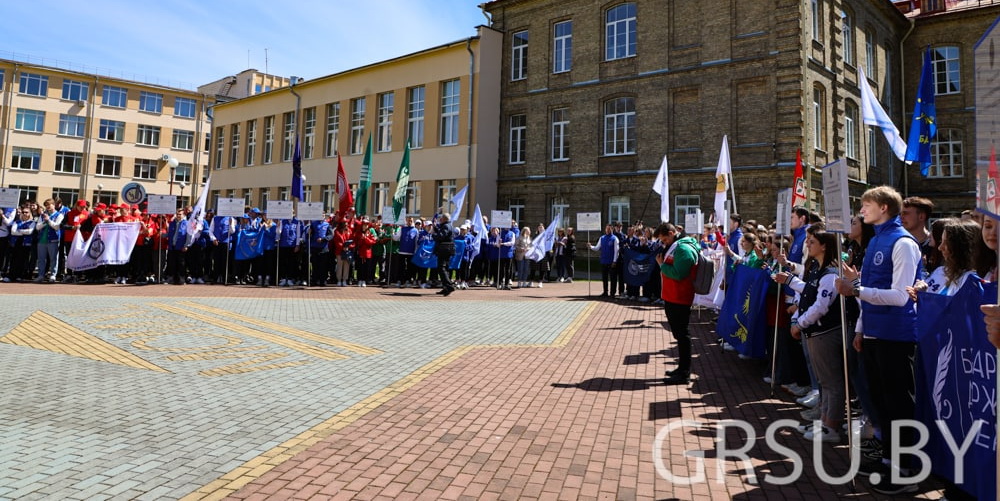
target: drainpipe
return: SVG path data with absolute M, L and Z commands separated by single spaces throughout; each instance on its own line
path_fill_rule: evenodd
M 92 150 L 95 102 L 99 91 L 99 77 L 94 77 L 94 86 L 93 93 L 88 97 L 87 108 L 86 128 L 83 151 L 83 159 L 81 167 L 81 173 L 79 200 L 87 200 L 86 192 L 89 182 L 90 154 Z
M 201 178 L 204 176 L 204 172 L 200 172 L 201 176 L 197 175 L 195 169 L 201 168 L 200 164 L 201 148 L 200 140 L 203 130 L 203 121 L 202 116 L 207 116 L 207 106 L 208 94 L 202 94 L 201 111 L 196 119 L 196 126 L 195 137 L 193 146 L 194 150 L 191 177 L 192 196 L 200 187 Z M 172 186 L 174 179 L 168 179 L 168 183 Z M 210 165 L 205 168 L 211 169 Z
M 296 97 L 296 101 L 294 131 L 294 135 L 297 140 L 298 138 L 298 129 L 300 117 L 301 96 L 293 89 L 298 82 L 299 78 L 295 76 L 290 76 L 290 85 L 289 89 L 292 94 Z M 302 202 L 302 199 L 297 201 Z M 303 186 L 303 192 L 305 187 Z M 290 196 L 291 199 L 291 192 Z
M 904 42 L 911 34 L 915 27 L 915 18 L 910 18 L 910 27 L 899 43 L 900 61 L 899 59 L 901 90 L 900 92 L 901 100 L 901 110 L 903 110 L 903 136 L 907 137 L 905 114 L 905 106 L 906 100 L 905 95 L 904 46 Z M 903 194 L 904 198 L 908 196 L 908 170 L 905 161 L 903 167 Z M 892 180 L 892 164 L 890 161 L 890 185 Z
M 4 95 L 3 95 L 5 114 L 2 125 L 3 137 L 2 143 L 0 143 L 0 186 L 6 187 L 5 176 L 7 170 L 6 153 L 9 142 L 11 125 L 10 124 L 10 116 L 13 91 L 12 87 L 18 72 L 19 64 L 15 62 L 10 85 L 5 87 Z M 0 81 L 1 86 L 4 82 Z
M 472 149 L 473 143 L 473 119 L 475 90 L 475 54 L 471 47 L 473 36 L 467 40 L 467 44 L 466 48 L 470 56 L 469 63 L 469 100 L 468 123 L 467 129 L 468 134 L 467 159 L 467 186 L 471 184 L 473 155 Z M 471 204 L 465 203 L 466 218 L 471 218 L 469 208 Z

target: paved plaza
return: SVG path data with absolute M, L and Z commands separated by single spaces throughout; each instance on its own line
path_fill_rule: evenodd
M 433 290 L 365 288 L 266 288 L 230 286 L 3 284 L 0 314 L 0 499 L 553 499 L 878 499 L 862 485 L 828 485 L 819 479 L 811 445 L 787 427 L 777 433 L 777 440 L 803 458 L 796 462 L 764 444 L 765 428 L 779 419 L 798 419 L 799 409 L 788 395 L 769 396 L 760 362 L 742 360 L 718 348 L 709 311 L 693 315 L 695 380 L 688 386 L 663 386 L 661 377 L 675 355 L 661 308 L 645 304 L 595 300 L 601 286 L 578 282 L 510 292 L 479 288 L 442 297 Z M 731 451 L 748 442 L 746 431 L 721 425 L 724 419 L 750 423 L 749 472 L 734 458 L 718 458 L 717 430 Z M 821 447 L 822 467 L 835 477 L 847 470 L 847 445 Z M 792 476 L 802 466 L 802 477 L 787 486 L 766 483 L 764 475 Z M 920 498 L 937 499 L 936 484 L 925 482 Z M 704 466 L 705 481 L 683 482 L 697 473 Z M 684 419 L 701 425 L 678 427 Z

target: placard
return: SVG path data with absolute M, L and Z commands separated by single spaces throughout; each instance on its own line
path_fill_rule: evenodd
M 512 224 L 512 211 L 506 211 L 492 210 L 490 219 L 491 227 L 504 228 L 510 228 Z
M 220 198 L 217 201 L 218 206 L 216 216 L 243 217 L 245 213 L 245 200 L 242 198 Z
M 791 202 L 792 196 L 792 189 L 789 188 L 778 191 L 777 195 L 776 224 L 776 234 L 781 235 L 786 235 L 790 233 Z
M 298 216 L 301 221 L 313 221 L 325 219 L 324 206 L 322 202 L 299 202 L 298 207 Z
M 405 224 L 406 216 L 406 212 L 405 208 L 401 209 L 399 220 L 400 221 L 396 221 L 394 217 L 395 215 L 394 210 L 392 206 L 386 206 L 382 208 L 381 214 L 382 218 L 382 223 L 385 224 L 401 225 Z
M 685 215 L 685 221 L 684 230 L 686 234 L 696 236 L 702 233 L 704 226 L 704 216 L 700 209 L 693 213 L 689 213 Z
M 20 188 L 0 188 L 0 207 L 5 208 L 14 208 L 20 205 Z
M 148 204 L 147 209 L 148 213 L 153 215 L 168 214 L 175 214 L 177 210 L 177 196 L 173 195 L 148 195 L 147 200 Z
M 824 166 L 822 170 L 824 201 L 824 215 L 826 230 L 835 233 L 850 233 L 851 208 L 849 201 L 848 166 L 844 158 Z
M 274 220 L 287 219 L 292 219 L 294 214 L 293 211 L 293 201 L 268 200 L 265 210 L 267 217 Z
M 597 212 L 591 213 L 576 213 L 577 224 L 576 231 L 602 231 L 601 222 L 601 213 Z

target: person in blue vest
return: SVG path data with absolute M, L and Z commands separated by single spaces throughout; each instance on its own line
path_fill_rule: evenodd
M 46 199 L 43 204 L 44 209 L 39 215 L 36 226 L 37 238 L 37 259 L 38 275 L 34 281 L 39 282 L 45 280 L 49 282 L 56 282 L 56 273 L 58 262 L 58 251 L 60 239 L 60 227 L 64 214 L 56 211 L 54 199 Z
M 892 495 L 916 492 L 919 486 L 912 482 L 895 483 L 890 472 L 898 474 L 910 465 L 908 456 L 903 456 L 900 464 L 888 464 L 893 451 L 900 451 L 899 447 L 912 447 L 916 442 L 912 427 L 903 427 L 898 435 L 892 432 L 892 423 L 915 418 L 913 359 L 916 346 L 916 310 L 907 288 L 914 285 L 920 272 L 921 254 L 918 242 L 903 228 L 899 215 L 902 208 L 902 198 L 896 190 L 886 185 L 866 190 L 861 198 L 862 206 L 860 212 L 864 222 L 875 225 L 875 233 L 866 250 L 862 275 L 855 267 L 843 265 L 843 278 L 836 281 L 837 290 L 841 295 L 857 297 L 861 303 L 861 313 L 853 342 L 854 349 L 860 352 L 871 395 L 880 421 L 883 443 L 888 456 L 879 461 L 862 461 L 859 473 L 868 476 L 878 472 L 877 481 L 869 477 L 873 490 L 882 494 Z
M 391 280 L 395 286 L 400 288 L 407 287 L 411 279 L 413 266 L 410 260 L 416 250 L 416 241 L 418 233 L 417 229 L 414 225 L 414 217 L 405 217 L 405 224 L 399 227 L 393 234 L 393 240 L 398 242 L 398 251 L 391 256 L 390 271 L 392 276 Z
M 185 258 L 190 244 L 188 240 L 188 227 L 185 215 L 185 210 L 182 208 L 177 210 L 175 217 L 171 220 L 168 226 L 167 236 L 168 242 L 168 252 L 167 256 L 168 260 L 169 280 L 171 284 L 178 285 L 183 285 L 185 282 L 186 268 Z
M 279 286 L 284 287 L 295 285 L 305 285 L 300 272 L 300 264 L 302 257 L 302 247 L 304 231 L 304 225 L 296 216 L 291 219 L 284 219 L 279 221 L 277 227 L 278 236 Z
M 612 269 L 612 283 L 617 284 L 617 289 L 612 287 L 612 296 L 622 297 L 626 297 L 626 286 L 624 278 L 624 251 L 628 244 L 628 240 L 621 221 L 615 221 L 613 225 L 613 234 L 618 240 L 619 249 L 617 256 L 616 264 Z
M 222 284 L 227 282 L 229 277 L 226 277 L 226 273 L 232 274 L 233 270 L 231 266 L 232 236 L 235 232 L 235 219 L 228 216 L 218 216 L 211 219 L 209 227 L 209 236 L 211 243 L 213 258 L 213 270 L 216 277 L 215 284 Z
M 499 277 L 500 283 L 497 284 L 500 289 L 505 290 L 511 290 L 511 285 L 513 270 L 514 247 L 516 242 L 516 233 L 512 227 L 501 229 L 498 240 L 499 260 Z
M 600 297 L 615 297 L 618 287 L 616 270 L 619 252 L 619 239 L 614 235 L 612 224 L 607 224 L 605 228 L 605 233 L 601 236 L 596 244 L 590 244 L 591 251 L 599 251 L 599 260 L 602 267 L 602 279 L 603 291 Z
M 10 243 L 12 251 L 12 259 L 8 276 L 4 278 L 4 282 L 12 280 L 16 282 L 29 279 L 33 263 L 30 262 L 31 251 L 35 241 L 36 222 L 32 217 L 31 209 L 23 205 L 18 210 L 18 219 L 12 223 L 10 233 Z
M 310 278 L 310 285 L 321 286 L 326 286 L 330 265 L 330 253 L 329 244 L 333 237 L 333 229 L 330 224 L 326 219 L 315 220 L 310 222 L 308 235 L 310 248 L 312 269 L 312 274 Z

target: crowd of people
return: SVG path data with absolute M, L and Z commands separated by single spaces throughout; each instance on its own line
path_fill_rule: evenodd
M 861 198 L 861 207 L 846 234 L 827 232 L 822 216 L 799 206 L 792 210 L 789 235 L 778 235 L 775 230 L 731 214 L 729 234 L 709 225 L 699 242 L 674 225 L 664 224 L 655 231 L 667 253 L 658 259 L 666 317 L 678 347 L 678 367 L 665 375 L 667 384 L 687 384 L 692 366 L 687 321 L 693 299 L 689 284 L 694 274 L 691 253 L 722 248 L 726 255 L 724 287 L 738 266 L 767 270 L 773 283 L 764 310 L 769 326 L 768 350 L 772 365 L 768 363 L 764 381 L 795 395 L 803 407 L 800 433 L 807 439 L 838 443 L 845 439 L 848 396 L 854 412 L 861 414 L 864 428 L 860 474 L 879 480 L 870 482 L 877 492 L 893 495 L 917 491 L 916 484 L 894 483 L 889 471 L 915 472 L 910 455 L 891 463 L 889 451 L 917 444 L 912 428 L 903 428 L 897 437 L 891 423 L 915 418 L 914 360 L 917 343 L 918 292 L 953 296 L 970 280 L 986 282 L 997 280 L 997 221 L 969 211 L 958 217 L 941 218 L 928 225 L 934 202 L 922 197 L 903 198 L 896 190 L 885 186 L 867 190 Z M 1000 348 L 1000 308 L 983 306 L 991 341 Z M 971 499 L 967 493 L 948 484 L 946 499 Z M 849 380 L 845 384 L 843 358 L 846 345 Z

